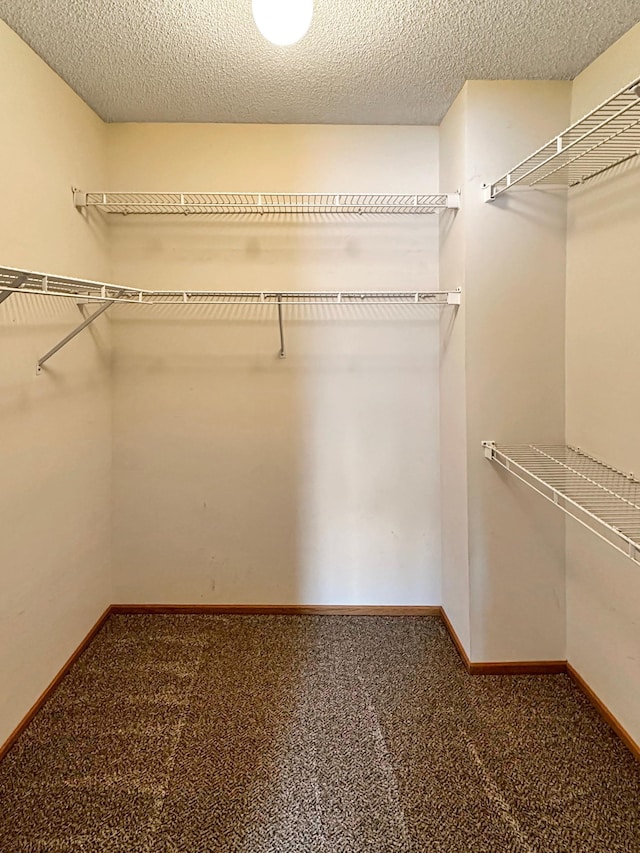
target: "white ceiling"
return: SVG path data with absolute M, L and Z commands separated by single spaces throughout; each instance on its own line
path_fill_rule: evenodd
M 311 30 L 300 43 L 284 49 L 270 45 L 256 32 L 251 13 L 251 0 L 0 0 L 0 15 L 107 121 L 135 121 L 438 124 L 466 79 L 570 79 L 640 19 L 639 0 L 316 0 Z

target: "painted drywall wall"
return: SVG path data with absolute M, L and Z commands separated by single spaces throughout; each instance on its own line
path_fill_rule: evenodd
M 640 265 L 640 158 L 635 159 L 569 191 L 567 261 L 567 390 L 566 409 L 568 442 L 624 471 L 640 473 L 640 444 L 638 440 L 640 404 L 637 393 L 640 346 L 637 331 L 637 318 L 640 307 L 638 272 Z M 567 629 L 568 659 L 635 739 L 640 743 L 640 572 L 637 564 L 619 554 L 573 522 L 567 522 Z M 639 24 L 574 80 L 571 112 L 575 120 L 640 75 L 640 28 Z
M 495 178 L 568 123 L 571 87 L 565 82 L 472 82 L 468 83 L 468 174 L 466 212 L 469 224 L 467 235 L 467 406 L 471 599 L 472 660 L 552 660 L 565 658 L 565 612 L 564 519 L 536 495 L 483 458 L 480 441 L 559 443 L 564 434 L 564 309 L 566 206 L 562 192 L 526 192 L 485 204 L 481 198 L 481 183 Z
M 124 602 L 371 604 L 440 604 L 440 546 L 438 404 L 438 310 L 395 307 L 303 308 L 285 310 L 287 358 L 280 360 L 276 309 L 231 307 L 223 309 L 114 310 L 114 550 L 117 601 Z M 383 290 L 433 288 L 438 286 L 438 225 L 436 217 L 353 217 L 164 219 L 118 218 L 110 226 L 114 277 L 122 283 L 161 288 L 275 290 Z M 239 191 L 428 192 L 438 185 L 438 132 L 436 128 L 219 125 L 116 125 L 109 127 L 111 188 Z
M 463 266 L 464 311 L 458 314 L 451 352 L 443 356 L 443 412 L 441 424 L 443 446 L 459 457 L 449 466 L 465 465 L 466 469 L 444 484 L 443 504 L 462 501 L 467 483 L 467 508 L 444 514 L 443 538 L 456 558 L 444 563 L 445 609 L 460 607 L 468 575 L 469 637 L 465 646 L 473 661 L 563 659 L 565 654 L 564 593 L 564 522 L 562 517 L 482 457 L 482 439 L 506 443 L 562 442 L 564 434 L 564 329 L 565 201 L 559 193 L 520 193 L 484 204 L 481 184 L 498 176 L 568 122 L 570 85 L 562 82 L 468 82 L 444 124 L 448 152 L 463 144 L 465 154 L 456 156 L 458 174 L 462 172 L 463 215 L 454 225 L 452 246 L 447 251 L 445 237 L 443 275 L 459 275 Z M 456 616 L 464 637 L 464 614 Z M 466 453 L 458 448 L 466 440 Z M 467 543 L 456 538 L 467 535 Z
M 441 473 L 442 563 L 442 605 L 460 641 L 469 653 L 470 645 L 469 559 L 467 480 L 466 343 L 466 299 L 463 295 L 460 307 L 454 312 L 444 312 L 440 321 L 440 427 Z M 467 146 L 467 90 L 465 86 L 440 125 L 440 186 L 464 190 L 459 212 L 440 217 L 440 281 L 442 289 L 454 289 L 464 286 L 466 257 L 466 223 L 465 219 Z
M 107 321 L 77 339 L 55 357 L 40 377 L 35 377 L 35 360 L 82 320 L 76 303 L 13 295 L 0 305 L 0 468 L 2 472 L 0 562 L 0 744 L 7 737 L 110 602 L 110 398 Z M 4 128 L 0 138 L 0 181 L 3 203 L 0 209 L 0 264 L 96 278 L 109 274 L 104 231 L 94 222 L 89 228 L 72 206 L 71 184 L 98 185 L 104 180 L 106 131 L 101 121 L 17 36 L 0 21 L 0 108 Z

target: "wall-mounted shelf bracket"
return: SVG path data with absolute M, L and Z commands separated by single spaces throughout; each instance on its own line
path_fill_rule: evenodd
M 485 457 L 500 466 L 615 549 L 640 564 L 640 482 L 632 474 L 624 473 L 586 454 L 577 448 L 565 445 L 497 445 L 492 441 L 482 441 Z
M 105 303 L 60 341 L 43 356 L 38 361 L 36 367 L 36 375 L 40 374 L 43 366 L 48 360 L 81 332 L 90 325 L 110 307 L 114 302 L 113 300 Z
M 494 452 L 496 448 L 496 445 L 494 441 L 484 440 L 486 441 L 482 441 L 482 445 L 484 449 L 484 455 L 486 459 L 493 460 L 494 456 Z
M 72 188 L 74 206 L 78 209 L 86 208 L 87 204 L 87 193 L 82 191 L 75 188 Z
M 455 291 L 449 292 L 447 294 L 447 305 L 461 305 L 461 288 L 459 288 Z
M 483 184 L 482 190 L 483 192 L 483 202 L 489 202 L 495 200 L 494 189 L 494 184 Z

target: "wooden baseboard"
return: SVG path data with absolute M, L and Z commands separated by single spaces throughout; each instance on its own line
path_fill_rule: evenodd
M 380 606 L 376 605 L 366 606 L 328 605 L 240 605 L 222 604 L 200 605 L 145 604 L 119 604 L 111 606 L 111 612 L 115 614 L 213 614 L 258 615 L 350 615 L 373 616 L 439 616 L 441 611 L 440 606 Z
M 566 672 L 566 661 L 536 661 L 514 662 L 504 661 L 488 662 L 472 662 L 454 629 L 444 609 L 441 607 L 441 617 L 454 644 L 468 672 L 473 675 L 521 675 L 544 674 L 562 674 Z
M 70 668 L 84 651 L 107 620 L 111 612 L 111 607 L 108 607 L 88 633 L 57 674 L 7 739 L 0 747 L 0 762 L 23 731 L 31 721 L 35 715 L 51 696 Z
M 444 624 L 468 672 L 472 675 L 504 675 L 567 674 L 589 700 L 605 721 L 620 738 L 636 759 L 640 760 L 640 746 L 626 730 L 575 669 L 566 661 L 501 662 L 471 662 L 443 607 L 440 613 Z
M 589 700 L 604 720 L 623 742 L 634 756 L 640 761 L 640 745 L 631 736 L 607 707 L 599 698 L 592 689 L 577 671 L 568 662 L 566 666 L 566 671 L 578 688 Z
M 468 672 L 471 672 L 471 663 L 464 647 L 458 636 L 443 607 L 440 608 L 440 613 L 442 620 L 457 651 L 464 665 Z
M 468 669 L 471 675 L 538 675 L 561 674 L 566 673 L 566 661 L 523 661 L 511 662 L 507 661 L 489 662 L 470 662 Z

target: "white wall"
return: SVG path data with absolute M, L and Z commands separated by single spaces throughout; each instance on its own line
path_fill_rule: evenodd
M 466 85 L 444 122 L 443 154 L 453 152 L 458 174 L 462 175 L 463 216 L 449 230 L 443 222 L 443 276 L 463 276 L 464 310 L 459 313 L 448 353 L 443 356 L 443 412 L 441 424 L 443 447 L 452 459 L 443 455 L 444 513 L 444 603 L 473 661 L 518 661 L 565 659 L 564 590 L 564 523 L 562 517 L 482 457 L 481 441 L 487 439 L 505 443 L 562 442 L 564 434 L 564 331 L 565 197 L 556 193 L 524 193 L 484 204 L 481 184 L 498 176 L 568 122 L 570 84 L 549 82 L 471 82 Z M 445 479 L 450 468 L 455 473 L 451 480 Z
M 0 468 L 3 477 L 0 492 L 0 684 L 0 744 L 4 741 L 110 602 L 110 398 L 107 321 L 77 339 L 51 361 L 41 376 L 35 377 L 35 360 L 82 320 L 76 303 L 13 295 L 0 305 Z M 101 185 L 106 163 L 104 124 L 17 36 L 0 21 L 0 113 L 4 122 L 0 140 L 0 183 L 3 203 L 0 209 L 0 264 L 95 278 L 109 275 L 104 231 L 95 223 L 89 228 L 72 206 L 71 184 Z
M 638 369 L 640 362 L 638 270 L 640 266 L 640 159 L 635 159 L 569 192 L 569 223 L 567 257 L 567 442 L 625 471 L 640 472 Z M 567 525 L 567 629 L 568 659 L 637 741 L 640 742 L 640 567 L 570 521 Z M 639 24 L 577 77 L 573 85 L 572 114 L 576 120 L 640 74 L 640 28 Z
M 527 192 L 485 204 L 481 197 L 481 183 L 500 175 L 568 122 L 570 85 L 562 82 L 474 82 L 469 83 L 467 219 L 467 400 L 469 456 L 469 517 L 471 568 L 471 656 L 473 660 L 556 660 L 565 658 L 564 519 L 536 495 L 484 459 L 480 444 L 483 439 L 515 443 L 559 443 L 564 435 L 564 298 L 566 221 L 564 195 L 546 191 Z
M 384 604 L 440 604 L 440 559 L 438 404 L 438 309 L 365 308 L 294 309 L 286 311 L 287 360 L 279 360 L 275 309 L 167 309 L 153 315 L 133 308 L 114 311 L 115 359 L 114 389 L 115 555 L 117 602 Z M 302 290 L 417 289 L 438 287 L 438 226 L 436 217 L 267 219 L 138 219 L 129 215 L 110 226 L 114 277 L 122 283 L 158 288 Z M 121 125 L 109 127 L 110 187 L 141 189 L 394 192 L 430 191 L 438 185 L 438 131 L 434 128 L 294 126 Z

